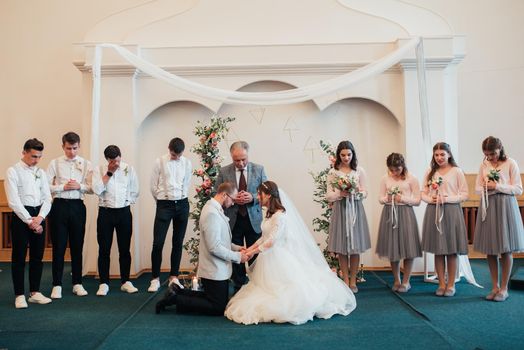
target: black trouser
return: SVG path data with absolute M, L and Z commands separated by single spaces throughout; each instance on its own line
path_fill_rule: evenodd
M 194 291 L 183 289 L 178 292 L 176 302 L 176 310 L 180 313 L 188 313 L 192 312 L 202 314 L 216 316 L 223 316 L 229 297 L 229 280 L 218 281 L 201 278 L 201 280 L 203 287 L 203 291 Z
M 256 233 L 253 228 L 248 215 L 242 216 L 238 214 L 236 220 L 235 225 L 232 231 L 232 243 L 240 246 L 244 246 L 244 240 L 247 247 L 251 246 L 253 244 L 257 241 L 261 234 Z M 246 270 L 244 263 L 236 264 L 238 263 L 233 263 L 232 268 L 233 266 L 232 278 L 234 285 L 236 289 L 240 288 L 242 285 L 247 283 Z M 248 261 L 250 266 L 256 259 L 257 255 L 256 255 Z
M 131 260 L 130 248 L 132 232 L 132 216 L 130 206 L 120 208 L 109 208 L 99 207 L 97 222 L 97 240 L 99 245 L 98 266 L 98 270 L 100 278 L 100 283 L 104 283 L 109 284 L 110 258 L 112 242 L 113 242 L 113 232 L 116 230 L 117 241 L 119 254 L 120 275 L 122 284 L 128 281 L 130 272 Z
M 187 198 L 175 201 L 165 200 L 157 200 L 157 204 L 154 225 L 154 237 L 151 255 L 152 265 L 152 277 L 157 279 L 160 275 L 160 271 L 162 260 L 162 252 L 168 229 L 172 220 L 173 223 L 173 232 L 172 241 L 171 260 L 170 275 L 178 277 L 182 252 L 183 242 L 188 222 L 189 212 L 189 203 Z
M 51 234 L 53 257 L 52 265 L 53 277 L 53 286 L 61 286 L 64 267 L 64 257 L 68 240 L 70 249 L 72 276 L 72 284 L 82 284 L 82 273 L 83 251 L 86 217 L 86 208 L 82 200 L 78 199 L 66 199 L 54 198 L 50 215 Z
M 40 235 L 31 230 L 28 225 L 18 218 L 16 214 L 12 213 L 11 231 L 12 249 L 12 277 L 14 288 L 14 292 L 16 296 L 25 294 L 24 285 L 25 261 L 26 260 L 27 248 L 29 245 L 29 282 L 30 292 L 39 292 L 43 266 L 42 261 L 45 245 L 45 220 L 41 224 L 44 230 Z M 41 207 L 29 207 L 25 206 L 32 218 L 38 216 Z

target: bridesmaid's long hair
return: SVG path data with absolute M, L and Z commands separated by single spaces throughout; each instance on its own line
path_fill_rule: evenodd
M 405 181 L 407 173 L 407 169 L 403 155 L 398 153 L 392 153 L 387 157 L 386 162 L 388 168 L 389 168 L 393 167 L 394 168 L 402 167 L 402 171 L 400 174 L 400 178 Z
M 507 156 L 505 152 L 504 148 L 500 139 L 492 136 L 488 136 L 482 143 L 482 150 L 492 152 L 498 149 L 500 150 L 499 157 L 498 159 L 502 161 L 506 161 L 507 160 Z
M 358 162 L 357 157 L 354 146 L 353 145 L 350 141 L 342 141 L 338 144 L 336 152 L 336 160 L 334 166 L 335 169 L 338 170 L 341 163 L 341 161 L 340 154 L 342 150 L 349 149 L 352 153 L 352 158 L 349 165 L 351 169 L 356 171 L 357 170 Z
M 449 155 L 448 163 L 452 166 L 454 167 L 458 167 L 458 166 L 455 160 L 451 151 L 450 145 L 444 142 L 439 142 L 434 145 L 433 150 L 432 157 L 430 165 L 431 169 L 426 179 L 426 184 L 432 179 L 434 174 L 438 170 L 439 166 L 435 161 L 434 152 L 438 150 L 442 150 L 446 151 Z
M 279 210 L 285 212 L 285 208 L 282 204 L 280 198 L 278 187 L 273 181 L 266 181 L 261 183 L 257 189 L 257 193 L 263 193 L 270 196 L 266 214 L 266 218 L 270 218 L 273 214 Z

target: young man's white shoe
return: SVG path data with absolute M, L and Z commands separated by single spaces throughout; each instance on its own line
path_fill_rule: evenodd
M 138 292 L 138 290 L 130 281 L 126 281 L 125 283 L 121 285 L 121 291 L 125 292 L 130 294 Z
M 108 294 L 109 288 L 108 284 L 104 283 L 103 283 L 99 285 L 99 288 L 96 294 L 98 296 L 106 296 Z
M 77 284 L 73 286 L 73 294 L 77 295 L 78 296 L 84 296 L 88 295 L 88 293 L 81 284 Z
M 36 292 L 31 295 L 30 296 L 28 300 L 30 303 L 43 304 L 47 304 L 52 302 L 52 300 L 50 298 L 46 297 L 42 294 L 40 292 Z
M 26 300 L 25 295 L 18 295 L 20 296 L 16 296 L 15 301 L 15 308 L 20 309 L 29 307 Z
M 62 287 L 60 286 L 54 286 L 52 289 L 51 296 L 50 294 L 51 299 L 61 299 L 62 297 Z
M 153 293 L 158 291 L 160 287 L 160 283 L 159 279 L 153 279 L 152 281 L 151 279 L 150 285 L 148 289 L 148 293 L 149 292 Z

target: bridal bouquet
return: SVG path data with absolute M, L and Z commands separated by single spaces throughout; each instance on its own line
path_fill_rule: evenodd
M 500 169 L 491 169 L 488 174 L 487 177 L 488 181 L 498 182 L 500 179 Z
M 356 199 L 361 199 L 363 195 L 360 191 L 359 193 L 358 185 L 354 177 L 353 177 L 346 175 L 342 175 L 344 176 L 339 176 L 335 179 L 332 181 L 331 185 L 332 187 L 341 191 L 345 191 L 355 196 Z

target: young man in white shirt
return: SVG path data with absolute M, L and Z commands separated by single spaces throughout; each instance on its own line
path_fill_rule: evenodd
M 151 179 L 151 192 L 156 201 L 156 210 L 154 226 L 154 238 L 151 256 L 152 264 L 152 279 L 148 291 L 157 292 L 161 284 L 159 278 L 162 259 L 162 252 L 168 229 L 171 222 L 173 223 L 173 229 L 170 273 L 169 283 L 176 283 L 181 286 L 178 278 L 183 242 L 188 222 L 189 212 L 188 192 L 192 173 L 191 161 L 182 155 L 185 148 L 184 140 L 178 138 L 173 138 L 168 145 L 169 153 L 156 160 Z
M 52 299 L 60 299 L 62 295 L 62 281 L 64 266 L 64 258 L 68 240 L 70 249 L 73 293 L 78 296 L 84 296 L 88 294 L 82 284 L 82 272 L 83 250 L 86 220 L 86 208 L 83 201 L 86 193 L 91 193 L 92 170 L 91 163 L 78 155 L 80 148 L 80 136 L 73 132 L 68 132 L 62 136 L 62 147 L 64 155 L 52 160 L 48 166 L 47 173 L 49 184 L 53 198 L 53 202 L 50 215 L 51 235 L 53 250 L 53 261 L 52 265 L 53 279 Z
M 14 287 L 16 308 L 28 308 L 25 296 L 24 285 L 25 262 L 28 246 L 30 255 L 29 266 L 29 280 L 30 292 L 29 303 L 46 304 L 52 301 L 40 293 L 40 284 L 43 266 L 42 260 L 45 247 L 45 218 L 51 209 L 51 196 L 45 172 L 37 166 L 41 158 L 44 147 L 42 142 L 34 138 L 25 142 L 21 161 L 8 169 L 5 184 L 5 188 L 9 207 L 13 210 L 12 221 L 12 278 Z
M 132 216 L 130 205 L 136 203 L 139 193 L 138 179 L 134 168 L 121 160 L 121 151 L 117 145 L 110 145 L 103 151 L 108 164 L 95 169 L 93 179 L 93 192 L 99 196 L 99 209 L 97 221 L 97 239 L 99 246 L 98 266 L 100 281 L 97 296 L 106 296 L 109 290 L 110 255 L 113 238 L 113 232 L 116 231 L 119 257 L 121 284 L 120 290 L 127 293 L 135 293 L 139 291 L 129 280 L 131 261 L 130 249 L 132 232 Z

